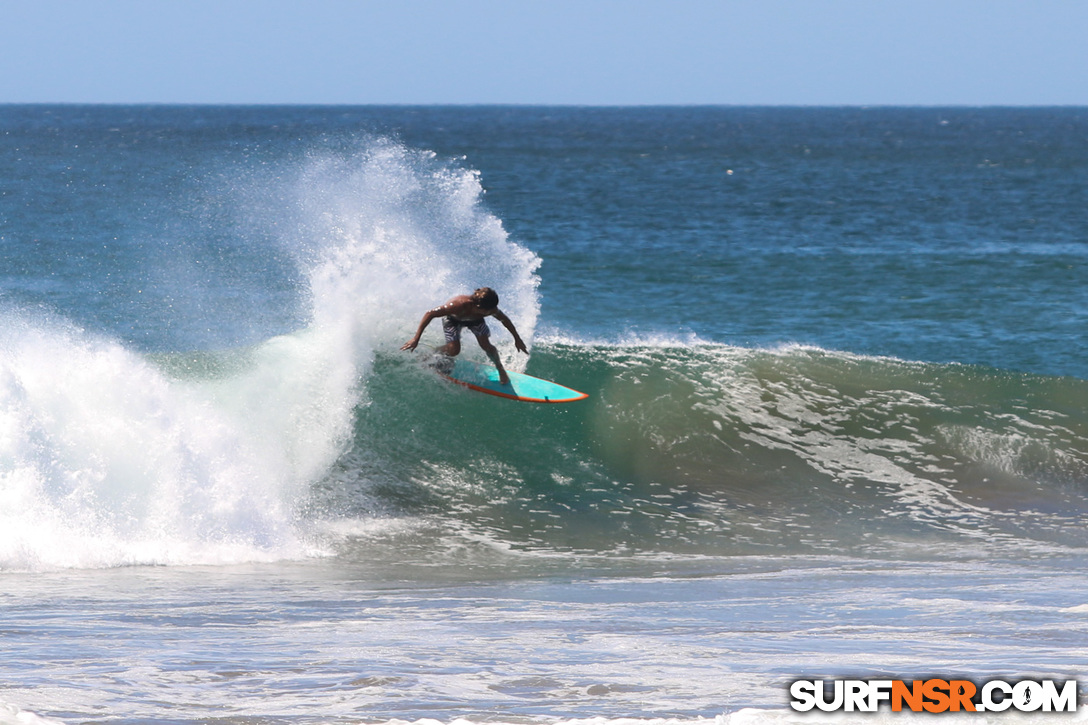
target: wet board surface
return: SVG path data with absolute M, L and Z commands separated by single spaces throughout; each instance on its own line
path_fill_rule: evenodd
M 499 382 L 498 370 L 493 366 L 473 361 L 458 358 L 450 364 L 450 360 L 435 361 L 433 365 L 440 375 L 456 383 L 476 391 L 496 396 L 525 402 L 548 403 L 563 403 L 586 399 L 588 395 L 557 383 L 528 375 L 508 371 L 510 382 L 504 385 Z

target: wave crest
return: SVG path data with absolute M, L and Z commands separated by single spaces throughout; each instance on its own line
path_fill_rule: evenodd
M 487 284 L 501 291 L 504 307 L 529 339 L 538 313 L 536 255 L 509 241 L 499 221 L 482 207 L 478 174 L 378 138 L 346 151 L 315 153 L 296 165 L 243 174 L 232 198 L 246 233 L 261 243 L 249 244 L 251 255 L 291 255 L 306 286 L 303 328 L 242 350 L 146 355 L 52 317 L 12 312 L 0 332 L 0 569 L 234 562 L 305 556 L 325 550 L 300 512 L 311 489 L 352 444 L 354 416 L 367 399 L 367 381 L 376 351 L 400 345 L 426 308 L 464 290 Z

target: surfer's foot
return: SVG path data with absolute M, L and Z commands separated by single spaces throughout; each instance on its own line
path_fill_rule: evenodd
M 499 377 L 499 383 L 502 385 L 509 385 L 510 383 L 508 375 L 502 372 Z

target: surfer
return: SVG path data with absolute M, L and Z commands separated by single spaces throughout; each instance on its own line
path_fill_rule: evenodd
M 461 328 L 468 328 L 475 336 L 480 346 L 498 370 L 500 384 L 509 384 L 509 377 L 503 366 L 499 353 L 490 340 L 490 330 L 484 318 L 493 317 L 509 330 L 513 337 L 516 349 L 527 354 L 528 350 L 512 322 L 498 307 L 499 298 L 496 292 L 489 287 L 478 288 L 472 295 L 457 295 L 441 306 L 431 309 L 425 313 L 413 338 L 402 346 L 401 350 L 415 350 L 425 329 L 434 318 L 443 316 L 443 329 L 446 341 L 444 345 L 436 349 L 437 353 L 453 357 L 460 353 Z

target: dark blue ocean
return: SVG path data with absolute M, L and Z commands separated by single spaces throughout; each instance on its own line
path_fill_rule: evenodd
M 791 722 L 787 688 L 794 679 L 828 677 L 1078 678 L 1088 664 L 1088 113 L 1082 108 L 725 108 L 0 106 L 0 723 L 145 723 L 697 723 L 764 725 Z M 429 307 L 489 285 L 531 349 L 523 356 L 499 324 L 492 334 L 509 368 L 557 381 L 590 394 L 578 404 L 530 405 L 474 393 L 435 376 L 419 355 L 400 351 Z M 420 349 L 443 342 L 434 322 Z M 484 359 L 470 339 L 462 355 Z

